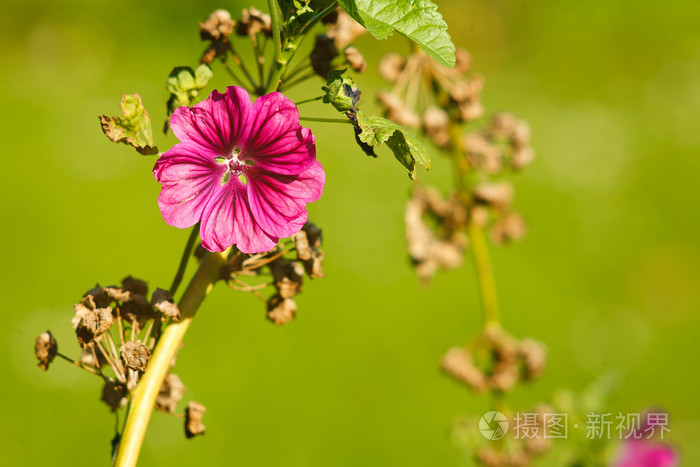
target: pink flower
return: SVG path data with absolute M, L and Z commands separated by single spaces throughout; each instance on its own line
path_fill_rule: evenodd
M 297 107 L 278 91 L 261 97 L 253 104 L 244 88 L 229 86 L 224 94 L 215 91 L 204 101 L 191 107 L 184 106 L 176 109 L 170 121 L 173 132 L 180 141 L 159 158 L 154 168 L 154 175 L 162 185 L 158 203 L 164 220 L 173 227 L 186 228 L 201 222 L 200 231 L 203 246 L 210 251 L 222 251 L 234 244 L 245 254 L 269 251 L 280 238 L 288 237 L 299 231 L 309 217 L 305 205 L 320 198 L 325 182 L 325 174 L 321 165 L 316 159 L 315 140 L 311 130 L 300 125 Z
M 644 439 L 640 440 L 632 439 L 628 439 L 623 443 L 619 458 L 615 464 L 615 467 L 673 467 L 678 465 L 678 457 L 676 451 L 670 446 L 664 443 L 651 441 Z

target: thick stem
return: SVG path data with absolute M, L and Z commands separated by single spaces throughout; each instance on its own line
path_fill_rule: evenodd
M 221 268 L 225 263 L 228 251 L 220 253 L 210 253 L 206 255 L 187 288 L 179 304 L 182 319 L 178 322 L 170 324 L 162 334 L 147 367 L 146 371 L 131 395 L 131 403 L 118 451 L 115 465 L 121 467 L 136 465 L 140 450 L 157 395 L 168 372 L 172 361 L 197 309 L 221 275 Z
M 281 35 L 279 23 L 279 18 L 276 0 L 267 0 L 268 9 L 271 19 L 271 28 L 273 33 L 274 39 L 275 60 L 279 62 L 283 62 Z
M 488 245 L 483 228 L 472 221 L 469 224 L 469 236 L 473 253 L 473 257 L 476 270 L 485 318 L 485 327 L 492 324 L 499 324 L 499 318 L 497 296 L 495 282 L 489 254 Z

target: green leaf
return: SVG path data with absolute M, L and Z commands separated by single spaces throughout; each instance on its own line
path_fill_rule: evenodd
M 184 106 L 190 106 L 196 102 L 201 90 L 205 88 L 207 84 L 214 74 L 211 69 L 207 64 L 202 64 L 195 71 L 190 67 L 177 67 L 173 69 L 168 78 L 166 83 L 166 87 L 171 96 L 167 102 L 168 116 L 172 114 L 177 107 Z
M 99 116 L 103 131 L 110 140 L 116 143 L 121 143 L 131 145 L 142 155 L 150 155 L 158 153 L 158 149 L 154 146 L 150 118 L 138 94 L 123 94 L 121 102 L 121 108 L 124 116 L 119 117 L 108 117 L 104 115 Z
M 340 112 L 344 112 L 354 110 L 360 95 L 360 93 L 354 81 L 349 77 L 345 76 L 345 70 L 330 70 L 326 86 L 321 88 L 326 93 L 323 97 L 323 102 L 332 104 L 334 108 Z
M 385 118 L 379 117 L 369 117 L 359 110 L 356 115 L 359 129 L 358 140 L 372 147 L 377 147 L 385 143 L 392 151 L 397 160 L 409 171 L 409 178 L 416 179 L 416 164 L 428 169 L 430 168 L 430 160 L 426 149 L 421 142 L 401 126 Z
M 435 4 L 429 0 L 339 0 L 340 6 L 352 17 L 364 26 L 373 35 L 378 39 L 385 39 L 393 34 L 395 30 L 415 42 L 430 56 L 445 66 L 453 67 L 455 63 L 455 47 L 447 31 L 447 25 L 444 21 Z

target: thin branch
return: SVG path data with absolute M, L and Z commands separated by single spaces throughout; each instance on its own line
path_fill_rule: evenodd
M 192 229 L 181 258 L 179 266 L 169 291 L 172 296 L 174 296 L 182 280 L 196 240 L 199 233 L 199 224 L 196 224 Z

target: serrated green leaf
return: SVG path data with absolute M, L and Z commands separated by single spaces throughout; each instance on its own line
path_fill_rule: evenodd
M 141 155 L 150 155 L 158 153 L 158 149 L 154 146 L 150 118 L 138 94 L 123 94 L 121 102 L 121 108 L 124 116 L 119 117 L 108 117 L 104 115 L 99 116 L 103 132 L 112 142 L 127 144 L 133 146 Z
M 430 169 L 430 160 L 426 149 L 421 142 L 401 126 L 385 118 L 379 117 L 368 117 L 362 112 L 357 112 L 357 124 L 361 131 L 357 137 L 360 141 L 372 147 L 377 147 L 385 143 L 392 151 L 397 160 L 408 170 L 410 179 L 416 179 L 416 164 L 424 167 Z
M 415 42 L 430 56 L 442 64 L 451 67 L 455 65 L 455 47 L 447 31 L 447 25 L 444 21 L 435 4 L 429 0 L 339 0 L 340 6 L 352 17 L 363 25 L 373 35 L 378 39 L 387 39 L 395 30 Z

